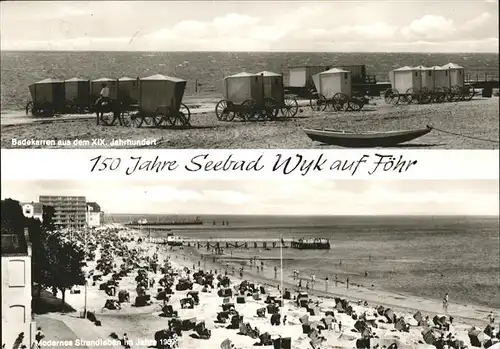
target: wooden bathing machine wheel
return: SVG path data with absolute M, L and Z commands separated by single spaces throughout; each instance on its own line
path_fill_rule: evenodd
M 295 97 L 289 95 L 285 95 L 284 100 L 283 106 L 280 110 L 282 115 L 286 118 L 291 118 L 296 116 L 298 112 L 299 106 L 298 108 L 298 103 Z
M 397 105 L 399 103 L 400 99 L 400 95 L 397 89 L 389 88 L 391 89 L 386 90 L 384 94 L 384 99 L 387 104 Z
M 309 103 L 310 106 L 313 111 L 325 111 L 327 107 L 328 102 L 325 96 L 320 93 L 316 92 L 313 92 L 310 98 Z

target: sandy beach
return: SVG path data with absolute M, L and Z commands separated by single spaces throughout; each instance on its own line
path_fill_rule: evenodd
M 62 116 L 34 121 L 10 112 L 2 116 L 1 142 L 3 148 L 93 148 L 92 139 L 105 139 L 98 148 L 113 148 L 112 141 L 117 139 L 124 140 L 153 141 L 154 144 L 141 146 L 147 148 L 160 148 L 195 149 L 199 148 L 230 149 L 288 148 L 303 149 L 321 149 L 336 148 L 311 141 L 303 132 L 303 128 L 329 128 L 359 132 L 370 131 L 389 131 L 424 128 L 431 124 L 435 130 L 424 136 L 400 146 L 410 148 L 449 149 L 498 149 L 499 129 L 499 97 L 487 98 L 477 97 L 470 101 L 422 105 L 388 105 L 380 98 L 375 98 L 359 112 L 313 112 L 305 100 L 299 101 L 299 113 L 295 118 L 264 122 L 219 122 L 213 110 L 218 99 L 212 97 L 196 98 L 192 97 L 184 101 L 192 110 L 191 123 L 193 127 L 189 129 L 155 128 L 151 127 L 133 128 L 117 126 L 96 126 L 94 116 Z M 70 145 L 13 145 L 13 140 L 69 140 Z M 123 145 L 119 148 L 133 148 L 138 147 Z
M 128 268 L 128 274 L 122 277 L 116 290 L 129 291 L 130 302 L 121 303 L 121 309 L 113 310 L 103 308 L 107 299 L 117 299 L 117 295 L 109 297 L 103 290 L 99 290 L 99 285 L 110 278 L 109 274 L 93 285 L 91 277 L 88 285 L 87 308 L 102 322 L 100 327 L 88 320 L 79 318 L 84 306 L 83 286 L 80 294 L 66 294 L 66 302 L 77 311 L 70 313 L 50 313 L 36 316 L 37 325 L 41 326 L 46 336 L 44 340 L 92 341 L 78 347 L 95 348 L 117 348 L 121 345 L 103 345 L 105 340 L 111 341 L 110 334 L 114 332 L 121 339 L 126 332 L 132 348 L 156 347 L 152 341 L 156 331 L 168 328 L 169 319 L 160 316 L 164 302 L 157 299 L 159 283 L 164 276 L 159 270 L 148 269 L 148 280 L 154 280 L 155 285 L 145 291 L 151 296 L 151 304 L 139 307 L 133 305 L 136 295 L 136 278 L 139 269 L 144 267 L 156 254 L 159 267 L 166 261 L 169 266 L 166 272 L 174 278 L 174 286 L 183 278 L 193 278 L 193 270 L 203 269 L 207 273 L 216 273 L 213 289 L 194 283 L 191 290 L 198 291 L 199 303 L 192 309 L 181 309 L 180 300 L 186 298 L 189 290 L 173 291 L 168 302 L 181 320 L 196 318 L 196 323 L 204 321 L 207 329 L 211 331 L 209 338 L 199 339 L 195 331 L 183 331 L 178 343 L 178 348 L 221 348 L 221 343 L 228 338 L 237 348 L 252 348 L 259 338 L 240 334 L 238 329 L 227 329 L 229 323 L 217 323 L 217 314 L 222 311 L 223 297 L 218 296 L 217 278 L 227 270 L 231 285 L 233 296 L 229 299 L 245 324 L 249 323 L 252 329 L 258 328 L 261 334 L 268 332 L 273 339 L 279 336 L 291 338 L 291 348 L 302 349 L 311 348 L 311 341 L 317 344 L 316 348 L 356 348 L 356 341 L 362 337 L 358 322 L 360 315 L 369 323 L 371 347 L 388 347 L 395 342 L 398 348 L 419 349 L 436 347 L 424 341 L 422 333 L 432 328 L 437 337 L 450 334 L 467 346 L 471 345 L 468 332 L 474 324 L 482 331 L 488 323 L 490 308 L 451 303 L 447 313 L 453 320 L 446 330 L 438 330 L 433 322 L 434 316 L 442 313 L 442 305 L 438 301 L 415 297 L 406 297 L 352 285 L 348 290 L 345 284 L 330 285 L 327 291 L 322 281 L 309 290 L 309 311 L 304 307 L 299 307 L 293 298 L 297 293 L 291 270 L 283 273 L 284 287 L 291 291 L 291 299 L 284 302 L 283 315 L 287 315 L 287 324 L 273 327 L 270 323 L 271 314 L 257 317 L 257 309 L 269 306 L 265 302 L 268 294 L 280 297 L 278 289 L 279 275 L 276 280 L 270 267 L 259 273 L 255 267 L 244 267 L 242 279 L 237 269 L 233 276 L 232 265 L 238 266 L 238 260 L 228 266 L 219 263 L 215 255 L 200 255 L 193 249 L 166 246 L 149 242 L 147 237 L 142 234 L 143 242 L 137 242 L 140 232 L 118 228 L 118 230 L 92 233 L 90 240 L 95 242 L 95 259 L 88 262 L 88 270 L 95 270 L 98 260 L 108 251 L 113 251 L 113 271 L 117 273 L 125 262 L 126 251 L 137 251 L 134 265 Z M 304 333 L 300 319 L 307 315 L 309 324 L 312 329 L 325 318 L 327 312 L 333 312 L 334 324 L 331 329 L 323 329 L 318 336 Z M 244 292 L 244 303 L 238 303 L 234 295 L 239 289 L 243 280 L 265 288 L 266 293 L 257 297 L 249 296 Z M 376 308 L 380 306 L 391 308 L 396 315 L 403 318 L 396 327 L 404 323 L 409 327 L 405 330 L 399 330 L 383 315 L 378 314 Z M 339 309 L 337 296 L 350 302 L 354 314 Z M 429 324 L 418 323 L 412 316 L 419 310 L 423 316 L 429 316 Z M 500 309 L 493 309 L 493 315 L 497 320 L 500 316 Z M 103 248 L 104 241 L 111 242 L 112 248 Z M 60 345 L 44 345 L 43 348 L 60 348 Z M 483 334 L 484 340 L 489 338 Z

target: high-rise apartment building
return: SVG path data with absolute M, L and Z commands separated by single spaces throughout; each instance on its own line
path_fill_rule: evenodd
M 39 202 L 44 206 L 53 206 L 55 211 L 54 224 L 60 228 L 83 228 L 86 224 L 87 205 L 85 196 L 39 196 Z

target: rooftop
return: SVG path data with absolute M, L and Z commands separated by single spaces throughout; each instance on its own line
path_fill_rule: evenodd
M 263 71 L 256 74 L 259 74 L 257 75 L 270 76 L 282 76 L 282 74 L 280 74 L 273 72 L 267 71 Z
M 95 202 L 87 202 L 87 206 L 92 208 L 92 211 L 95 212 L 101 212 L 101 209 L 99 205 Z
M 133 78 L 127 77 L 123 77 L 118 79 L 120 81 L 133 81 L 138 80 Z
M 148 77 L 140 78 L 141 81 L 167 81 L 180 82 L 184 82 L 185 80 L 178 78 L 164 75 L 160 74 L 156 74 Z
M 95 82 L 104 82 L 115 81 L 118 79 L 112 79 L 104 77 L 105 78 L 101 78 L 93 80 L 91 81 Z
M 29 205 L 33 205 L 33 213 L 36 214 L 42 214 L 43 212 L 43 206 L 41 203 L 35 202 L 25 202 L 20 204 L 22 205 L 20 206 Z
M 69 79 L 65 80 L 65 82 L 87 82 L 90 80 L 88 79 L 81 78 L 77 77 L 76 77 Z
M 448 64 L 442 66 L 442 68 L 449 69 L 463 69 L 463 67 L 457 64 L 452 63 L 448 63 Z
M 330 69 L 326 71 L 319 73 L 321 74 L 325 74 L 342 73 L 349 73 L 349 71 L 342 69 L 337 68 L 333 68 L 331 69 Z
M 240 73 L 235 74 L 225 77 L 228 78 L 243 77 L 247 77 L 256 76 L 256 74 L 246 72 L 242 72 Z
M 36 84 L 42 84 L 59 83 L 63 83 L 63 81 L 58 79 L 51 78 L 47 78 L 47 79 L 42 80 L 35 83 Z

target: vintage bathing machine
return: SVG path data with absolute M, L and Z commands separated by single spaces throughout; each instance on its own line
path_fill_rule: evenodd
M 474 96 L 476 92 L 474 88 L 469 84 L 465 83 L 465 69 L 461 66 L 453 63 L 449 63 L 441 67 L 441 68 L 446 70 L 448 75 L 449 81 L 449 89 L 445 90 L 446 99 L 449 101 L 467 100 L 471 100 Z
M 464 87 L 465 83 L 465 71 L 463 67 L 453 63 L 449 63 L 443 66 L 442 67 L 442 68 L 448 70 L 450 88 L 451 87 L 456 86 L 461 87 L 459 88 Z
M 236 117 L 244 121 L 255 121 L 265 119 L 272 119 L 276 118 L 280 109 L 283 116 L 288 117 L 294 117 L 298 111 L 298 103 L 294 97 L 285 95 L 283 76 L 277 73 L 267 71 L 263 71 L 256 74 L 244 72 L 228 76 L 224 78 L 223 87 L 223 93 L 224 99 L 217 103 L 215 110 L 218 120 L 223 121 L 232 121 Z
M 354 90 L 358 90 L 363 93 L 367 86 L 365 85 L 374 85 L 377 83 L 376 76 L 367 74 L 366 65 L 341 65 L 339 66 L 335 66 L 335 68 L 346 70 L 351 72 L 351 80 L 352 86 Z
M 414 67 L 420 70 L 421 82 L 421 86 L 420 90 L 424 90 L 433 91 L 435 88 L 435 74 L 433 69 L 422 65 Z
M 82 78 L 75 77 L 64 81 L 65 96 L 67 103 L 79 109 L 88 109 L 91 103 L 90 84 L 90 80 Z
M 118 80 L 118 96 L 119 100 L 126 104 L 133 104 L 138 103 L 139 99 L 139 78 L 133 79 L 135 78 L 123 77 Z
M 318 93 L 322 95 L 328 99 L 332 99 L 335 95 L 341 93 L 350 98 L 352 89 L 351 82 L 351 72 L 349 71 L 337 68 L 333 68 L 331 69 L 312 76 L 314 84 Z
M 389 73 L 389 77 L 391 85 L 391 89 L 385 92 L 385 97 L 386 101 L 393 101 L 389 103 L 397 104 L 401 100 L 406 103 L 411 103 L 415 98 L 421 94 L 422 86 L 422 75 L 427 71 L 417 67 L 405 66 L 400 68 L 395 69 Z
M 284 75 L 268 71 L 263 71 L 256 74 L 262 79 L 263 91 L 263 97 L 271 98 L 277 102 L 277 104 L 283 104 L 285 96 L 284 87 L 283 76 Z
M 174 112 L 177 112 L 180 108 L 186 85 L 186 80 L 159 74 L 139 79 L 139 108 L 146 113 L 154 113 L 161 109 L 169 109 Z
M 449 73 L 448 69 L 444 68 L 441 66 L 432 66 L 434 67 L 429 68 L 433 70 L 434 78 L 434 89 L 440 89 L 444 91 L 450 88 L 450 82 Z
M 317 74 L 325 71 L 331 68 L 328 66 L 301 66 L 299 67 L 290 67 L 289 72 L 289 87 L 296 88 L 314 88 L 315 86 L 313 82 L 312 77 Z
M 224 87 L 223 94 L 225 99 L 235 104 L 241 104 L 249 100 L 253 100 L 258 102 L 263 100 L 263 83 L 259 76 L 260 75 L 244 72 L 242 72 L 237 74 L 231 75 L 224 78 Z
M 336 68 L 331 69 L 312 76 L 312 78 L 317 91 L 310 100 L 310 105 L 313 110 L 321 111 L 325 110 L 328 106 L 337 111 L 350 109 L 353 110 L 360 110 L 364 104 L 364 100 L 361 98 L 353 98 L 352 89 L 352 83 L 351 72 L 347 70 Z
M 296 100 L 295 96 L 287 95 L 285 91 L 283 75 L 273 72 L 267 71 L 263 71 L 256 74 L 262 79 L 263 91 L 263 98 L 262 102 L 266 111 L 266 114 L 271 114 L 269 118 L 276 118 L 278 115 L 279 110 L 283 116 L 288 118 L 296 115 L 298 111 L 298 103 Z
M 392 89 L 400 92 L 405 93 L 408 91 L 420 91 L 422 84 L 422 70 L 416 67 L 405 66 L 394 70 L 389 74 L 391 83 Z
M 464 68 L 451 62 L 449 64 L 442 66 L 427 67 L 423 66 L 411 67 L 407 66 L 396 69 L 389 73 L 391 88 L 385 92 L 385 99 L 387 103 L 397 104 L 400 100 L 405 103 L 419 102 L 420 103 L 441 102 L 446 99 L 449 101 L 471 99 L 474 95 L 474 89 L 470 86 L 464 86 Z
M 182 100 L 187 82 L 185 80 L 160 74 L 156 74 L 148 77 L 140 78 L 138 82 L 138 111 L 132 115 L 132 122 L 134 126 L 140 127 L 144 124 L 157 126 L 189 126 L 190 112 L 188 107 L 182 103 Z
M 29 86 L 29 89 L 32 100 L 26 104 L 26 114 L 30 113 L 34 116 L 50 116 L 64 112 L 66 101 L 65 96 L 64 81 L 56 79 L 49 78 L 37 82 Z

